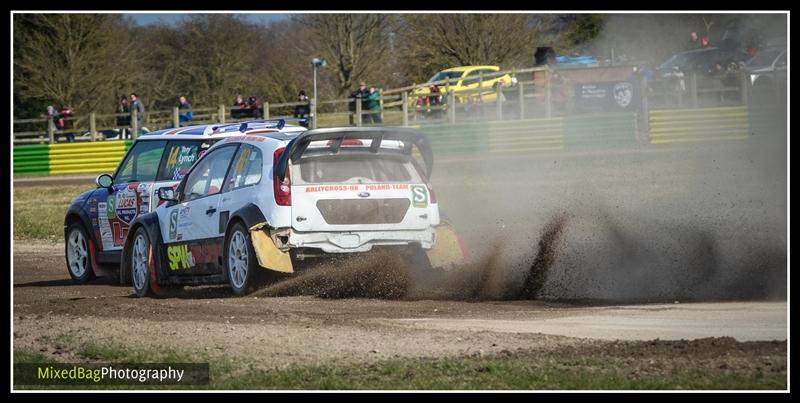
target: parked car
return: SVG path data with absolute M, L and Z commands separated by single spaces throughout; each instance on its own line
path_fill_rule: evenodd
M 125 241 L 121 272 L 130 275 L 137 297 L 158 294 L 162 286 L 228 283 L 235 294 L 240 295 L 252 292 L 269 272 L 292 273 L 298 260 L 367 253 L 375 248 L 392 249 L 426 271 L 464 258 L 461 245 L 454 233 L 440 218 L 438 204 L 429 182 L 433 161 L 432 150 L 424 134 L 414 129 L 394 128 L 347 127 L 310 130 L 296 136 L 274 133 L 258 136 L 247 135 L 231 137 L 211 147 L 194 165 L 177 187 L 162 186 L 158 189 L 159 207 L 132 220 L 130 227 L 132 235 Z
M 483 101 L 493 102 L 496 98 L 496 93 L 495 89 L 498 83 L 502 81 L 507 85 L 511 83 L 511 76 L 508 74 L 497 75 L 501 68 L 498 66 L 463 66 L 447 69 L 439 72 L 432 77 L 425 88 L 418 88 L 412 92 L 412 102 L 416 102 L 417 98 L 422 97 L 427 97 L 430 93 L 430 87 L 437 82 L 442 95 L 446 95 L 447 91 L 445 84 L 440 82 L 448 78 L 450 79 L 450 89 L 455 95 L 458 102 L 465 102 L 480 95 Z M 483 74 L 483 81 L 481 85 L 481 74 Z
M 137 217 L 153 210 L 160 202 L 154 194 L 155 189 L 166 186 L 176 186 L 196 160 L 215 143 L 228 137 L 250 134 L 278 133 L 283 136 L 294 136 L 306 130 L 303 126 L 285 125 L 283 120 L 241 122 L 239 123 L 202 125 L 162 130 L 141 135 L 131 146 L 113 174 L 100 174 L 96 180 L 97 188 L 83 193 L 73 200 L 65 216 L 64 225 L 66 262 L 70 276 L 76 283 L 84 283 L 97 274 L 112 274 L 118 269 L 123 246 L 131 224 Z
M 714 47 L 688 51 L 675 54 L 657 68 L 658 73 L 662 77 L 674 77 L 676 70 L 685 73 L 695 72 L 699 74 L 713 74 L 716 70 L 716 65 L 727 66 L 732 63 L 741 63 L 747 61 L 750 57 L 746 52 L 738 50 L 731 50 Z
M 749 75 L 751 85 L 756 86 L 771 86 L 775 84 L 776 80 L 781 81 L 783 86 L 785 87 L 787 63 L 787 49 L 785 45 L 767 47 L 761 50 L 751 59 L 746 63 L 745 68 Z

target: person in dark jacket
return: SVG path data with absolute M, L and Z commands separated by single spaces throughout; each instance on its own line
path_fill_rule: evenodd
M 58 119 L 57 128 L 60 130 L 65 131 L 73 129 L 73 120 L 71 119 L 73 116 L 73 111 L 69 106 L 65 105 L 61 107 L 61 108 L 58 114 Z M 72 131 L 65 134 L 67 142 L 75 142 L 75 135 Z
M 137 113 L 138 132 L 142 133 L 143 131 L 142 129 L 144 125 L 144 117 L 145 109 L 143 103 L 135 93 L 130 93 L 131 103 L 131 121 L 132 119 L 132 114 L 135 109 Z
M 246 117 L 248 112 L 247 109 L 247 105 L 244 101 L 242 95 L 238 94 L 232 106 L 231 113 L 232 118 L 237 118 L 235 119 Z
M 368 123 L 372 121 L 371 120 L 368 115 L 363 114 L 364 111 L 368 109 L 366 106 L 367 99 L 369 95 L 369 92 L 365 82 L 361 81 L 359 87 L 359 88 L 351 93 L 351 100 L 349 106 L 351 112 L 356 112 L 356 106 L 355 102 L 361 102 L 362 116 L 362 122 Z M 355 124 L 356 119 L 354 115 L 351 114 L 351 124 Z
M 249 97 L 247 105 L 251 116 L 255 119 L 259 119 L 263 116 L 262 111 L 262 107 L 261 103 L 258 98 L 254 95 Z
M 180 96 L 179 101 L 179 122 L 180 126 L 186 126 L 188 122 L 189 122 L 193 119 L 193 115 L 192 108 L 185 96 Z
M 303 118 L 310 114 L 310 99 L 306 95 L 305 91 L 301 90 L 298 95 L 297 103 L 300 102 L 304 103 L 295 106 L 294 117 L 302 119 Z

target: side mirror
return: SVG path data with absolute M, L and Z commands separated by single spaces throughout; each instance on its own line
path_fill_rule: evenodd
M 102 174 L 97 177 L 95 181 L 98 187 L 103 188 L 110 188 L 113 184 L 113 178 L 108 174 Z
M 175 191 L 176 190 L 171 187 L 160 187 L 157 192 L 159 199 L 166 201 L 178 202 L 177 196 Z

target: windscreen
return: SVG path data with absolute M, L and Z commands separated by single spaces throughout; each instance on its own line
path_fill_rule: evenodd
M 404 156 L 349 155 L 339 155 L 331 156 L 322 156 L 306 159 L 293 168 L 299 170 L 302 183 L 380 183 L 403 182 L 420 182 L 421 180 L 409 158 Z

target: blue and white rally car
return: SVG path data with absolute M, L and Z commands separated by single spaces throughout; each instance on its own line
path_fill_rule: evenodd
M 64 220 L 66 261 L 70 275 L 75 282 L 83 283 L 97 275 L 115 274 L 119 267 L 123 246 L 134 219 L 155 209 L 162 202 L 154 195 L 155 189 L 166 186 L 176 186 L 190 168 L 212 144 L 232 136 L 278 133 L 290 136 L 306 131 L 303 126 L 287 125 L 284 119 L 276 119 L 227 124 L 212 124 L 161 130 L 143 135 L 134 142 L 113 175 L 103 174 L 96 179 L 97 188 L 79 195 L 72 203 L 67 212 Z M 121 283 L 127 281 L 128 277 L 120 276 Z
M 151 212 L 139 215 L 130 222 L 130 235 L 125 242 L 121 270 L 123 276 L 130 276 L 137 296 L 160 294 L 161 286 L 228 283 L 235 294 L 242 295 L 254 290 L 269 271 L 292 273 L 297 259 L 367 252 L 375 247 L 395 248 L 422 258 L 429 267 L 443 267 L 464 259 L 463 246 L 454 231 L 440 220 L 438 204 L 429 183 L 433 160 L 432 150 L 425 135 L 413 129 L 349 127 L 311 130 L 294 136 L 279 132 L 229 137 L 213 146 L 196 162 L 177 187 L 163 186 L 157 190 L 157 197 L 164 202 Z

